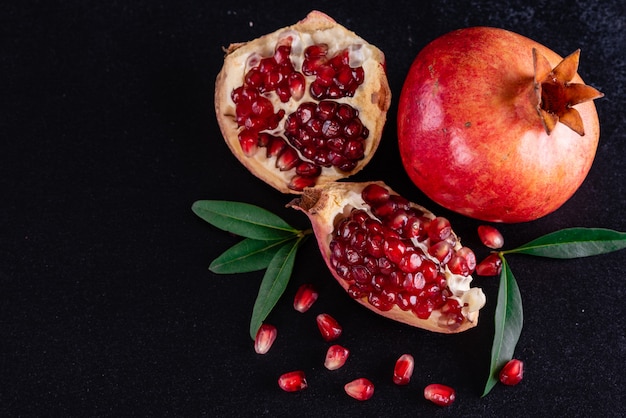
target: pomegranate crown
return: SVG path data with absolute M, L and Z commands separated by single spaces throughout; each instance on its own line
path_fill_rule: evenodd
M 588 101 L 603 97 L 603 93 L 594 88 L 583 83 L 572 83 L 571 81 L 577 73 L 580 55 L 580 49 L 575 51 L 560 62 L 556 67 L 552 68 L 547 59 L 534 48 L 532 49 L 534 72 L 534 85 L 538 101 L 537 109 L 548 136 L 559 121 L 580 135 L 584 136 L 584 125 L 579 113 L 573 106 Z

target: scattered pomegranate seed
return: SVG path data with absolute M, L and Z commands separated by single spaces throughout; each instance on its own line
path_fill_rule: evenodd
M 321 334 L 325 341 L 332 341 L 336 339 L 341 335 L 342 331 L 342 327 L 333 317 L 325 313 L 321 313 L 316 318 L 317 324 Z
M 346 384 L 344 387 L 345 392 L 351 397 L 360 401 L 364 401 L 369 399 L 373 396 L 374 392 L 374 386 L 372 382 L 366 378 L 358 378 Z
M 512 359 L 503 367 L 500 373 L 499 378 L 500 382 L 506 385 L 513 386 L 518 384 L 522 380 L 523 376 L 523 362 L 517 359 Z
M 441 384 L 431 384 L 426 386 L 424 390 L 424 398 L 440 406 L 447 406 L 453 403 L 455 399 L 455 390 L 448 386 Z
M 299 391 L 304 389 L 308 386 L 305 375 L 303 371 L 297 370 L 299 371 L 294 371 L 285 373 L 279 377 L 278 382 L 279 387 L 283 390 L 287 392 L 294 392 Z
M 273 344 L 277 336 L 277 330 L 275 326 L 268 324 L 262 324 L 257 333 L 255 339 L 254 346 L 256 353 L 261 354 L 266 354 L 269 350 Z
M 393 382 L 398 385 L 405 385 L 409 383 L 413 373 L 414 367 L 414 359 L 412 355 L 408 354 L 404 354 L 400 356 L 396 362 L 394 369 Z
M 333 345 L 328 348 L 325 359 L 324 366 L 329 370 L 335 370 L 341 368 L 345 363 L 349 355 L 349 350 L 341 345 Z
M 310 308 L 317 299 L 319 295 L 315 288 L 310 284 L 302 284 L 298 289 L 295 296 L 293 305 L 295 310 L 299 312 L 303 313 L 310 309 Z
M 502 261 L 498 253 L 493 253 L 488 256 L 476 266 L 476 274 L 480 276 L 496 276 L 500 274 L 502 270 Z
M 486 225 L 482 225 L 478 227 L 478 234 L 480 239 L 484 245 L 488 247 L 493 249 L 497 249 L 501 248 L 504 244 L 504 239 L 502 235 L 499 230 L 492 226 Z

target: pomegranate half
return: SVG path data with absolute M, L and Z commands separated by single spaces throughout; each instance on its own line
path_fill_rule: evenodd
M 436 216 L 426 209 L 403 198 L 382 182 L 351 183 L 347 182 L 335 182 L 305 189 L 301 196 L 290 203 L 291 207 L 302 211 L 309 217 L 323 257 L 336 280 L 351 297 L 369 309 L 388 318 L 431 331 L 446 333 L 461 332 L 477 325 L 479 310 L 485 303 L 485 296 L 480 288 L 470 288 L 471 274 L 476 265 L 474 253 L 468 247 L 463 247 L 447 219 Z
M 403 164 L 410 178 L 427 196 L 442 206 L 473 218 L 496 222 L 520 222 L 533 220 L 553 212 L 569 199 L 581 185 L 592 165 L 599 139 L 599 121 L 593 99 L 602 97 L 602 93 L 585 84 L 577 72 L 580 52 L 576 51 L 565 59 L 541 44 L 521 35 L 502 29 L 486 27 L 473 27 L 454 31 L 437 38 L 420 51 L 409 70 L 400 95 L 397 115 L 399 147 Z
M 312 11 L 302 21 L 249 42 L 232 44 L 227 48 L 223 66 L 216 79 L 215 108 L 218 122 L 225 141 L 232 152 L 249 171 L 270 185 L 284 193 L 300 193 L 303 188 L 346 177 L 359 171 L 370 161 L 379 143 L 391 99 L 391 95 L 385 71 L 385 57 L 380 50 L 319 11 Z

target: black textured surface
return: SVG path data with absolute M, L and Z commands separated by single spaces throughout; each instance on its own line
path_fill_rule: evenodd
M 394 98 L 382 144 L 373 161 L 354 180 L 383 179 L 396 190 L 450 218 L 466 244 L 483 256 L 474 231 L 479 222 L 457 216 L 432 204 L 411 185 L 401 167 L 395 140 L 396 99 L 411 61 L 425 43 L 455 28 L 479 25 L 498 26 L 526 35 L 565 55 L 581 47 L 580 74 L 607 96 L 597 102 L 603 132 L 596 159 L 588 178 L 576 195 L 555 213 L 529 224 L 501 226 L 509 248 L 560 228 L 575 226 L 605 227 L 625 231 L 626 107 L 626 15 L 623 1 L 512 1 L 346 2 L 138 1 L 39 1 L 3 2 L 0 18 L 0 194 L 0 413 L 4 416 L 498 416 L 624 416 L 626 343 L 624 314 L 626 252 L 573 261 L 534 260 L 520 256 L 508 259 L 521 289 L 526 320 L 515 355 L 526 362 L 525 380 L 515 389 L 498 385 L 485 399 L 480 397 L 487 374 L 497 280 L 477 278 L 489 298 L 478 327 L 462 335 L 440 336 L 391 322 L 360 307 L 339 289 L 324 266 L 313 240 L 302 247 L 291 282 L 269 319 L 279 330 L 279 338 L 268 355 L 255 355 L 248 332 L 250 314 L 262 273 L 217 277 L 206 270 L 211 260 L 238 240 L 197 219 L 189 207 L 197 199 L 228 199 L 256 204 L 276 212 L 296 226 L 307 226 L 302 215 L 283 206 L 290 200 L 253 177 L 232 157 L 221 137 L 212 107 L 213 84 L 222 62 L 224 45 L 251 39 L 299 20 L 313 8 L 319 8 L 385 51 Z M 321 366 L 327 345 L 320 338 L 313 318 L 322 310 L 333 315 L 345 326 L 341 342 L 353 351 L 346 367 L 331 373 Z M 422 388 L 435 380 L 457 388 L 457 402 L 443 410 L 422 400 Z M 417 357 L 414 378 L 408 387 L 396 387 L 389 378 L 395 359 L 406 351 Z M 303 282 L 314 282 L 322 294 L 310 312 L 299 314 L 290 306 L 296 287 Z M 310 388 L 298 394 L 283 393 L 276 385 L 278 374 L 294 369 L 306 370 Z M 362 375 L 376 383 L 375 397 L 363 404 L 345 396 L 342 385 Z

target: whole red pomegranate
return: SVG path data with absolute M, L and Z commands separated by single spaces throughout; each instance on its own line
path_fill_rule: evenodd
M 248 42 L 233 44 L 227 48 L 223 67 L 216 79 L 215 106 L 217 120 L 228 147 L 244 166 L 265 182 L 284 193 L 300 193 L 303 188 L 346 177 L 359 171 L 369 162 L 378 146 L 390 103 L 391 95 L 386 75 L 384 54 L 377 48 L 336 22 L 324 13 L 314 11 L 297 23 Z
M 524 36 L 498 28 L 472 27 L 451 32 L 434 40 L 419 53 L 411 66 L 401 92 L 398 108 L 398 126 L 399 148 L 403 164 L 410 178 L 427 196 L 444 207 L 474 218 L 496 222 L 520 222 L 533 220 L 555 211 L 579 188 L 591 167 L 599 140 L 599 122 L 593 99 L 602 97 L 602 93 L 585 84 L 578 73 L 579 50 L 564 59 L 546 47 Z
M 479 310 L 485 305 L 485 295 L 480 288 L 469 288 L 477 259 L 471 249 L 463 246 L 446 218 L 436 216 L 424 207 L 408 201 L 381 182 L 352 183 L 348 182 L 332 182 L 323 185 L 305 189 L 301 196 L 289 204 L 296 209 L 303 211 L 310 219 L 321 253 L 334 277 L 351 297 L 369 309 L 388 318 L 431 331 L 446 333 L 461 332 L 477 325 Z

